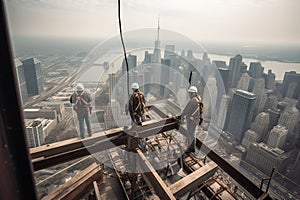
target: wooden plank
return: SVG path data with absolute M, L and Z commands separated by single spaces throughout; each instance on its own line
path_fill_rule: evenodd
M 53 191 L 45 197 L 44 196 L 43 200 L 65 199 L 77 199 L 81 197 L 87 190 L 92 188 L 93 186 L 92 185 L 93 181 L 97 180 L 98 181 L 103 181 L 103 176 L 102 171 L 99 166 L 95 162 L 88 167 L 79 173 L 77 174 L 70 180 Z
M 140 168 L 142 174 L 148 179 L 147 183 L 149 183 L 150 182 L 156 194 L 157 195 L 161 198 L 159 199 L 170 200 L 174 200 L 176 199 L 170 190 L 166 185 L 161 178 L 157 173 L 150 163 L 144 155 L 141 150 L 137 149 L 137 154 L 138 152 L 139 158 L 138 163 L 137 163 Z
M 176 182 L 170 186 L 169 187 L 170 191 L 173 193 L 176 198 L 180 198 L 193 189 L 198 186 L 206 180 L 212 176 L 213 176 L 216 171 L 218 167 L 216 163 L 212 162 L 209 162 L 209 163 L 200 168 L 192 173 L 181 179 Z
M 95 194 L 97 200 L 101 200 L 100 192 L 99 189 L 98 185 L 96 181 L 93 182 L 93 183 Z

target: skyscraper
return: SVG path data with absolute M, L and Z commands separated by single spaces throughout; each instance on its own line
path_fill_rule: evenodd
M 247 130 L 242 141 L 242 145 L 248 149 L 249 149 L 249 148 L 252 143 L 256 143 L 259 142 L 259 135 L 254 131 L 250 129 L 248 130 Z
M 229 74 L 229 87 L 232 88 L 236 88 L 238 82 L 242 74 L 242 64 L 243 66 L 242 60 L 242 56 L 238 54 L 234 58 L 230 58 L 229 69 L 230 73 Z
M 28 144 L 30 148 L 41 146 L 44 143 L 45 137 L 44 133 L 43 128 L 42 122 L 40 120 L 36 120 L 32 122 L 26 126 L 27 138 Z
M 259 136 L 259 139 L 267 135 L 269 124 L 270 119 L 269 117 L 269 113 L 263 112 L 260 113 L 260 114 L 256 116 L 255 120 L 251 125 L 251 129 L 256 132 Z
M 265 80 L 262 78 L 258 78 L 260 79 L 254 79 L 254 87 L 253 92 L 256 96 L 255 106 L 254 110 L 254 114 L 253 117 L 255 117 L 261 112 L 262 112 L 265 105 L 265 103 L 267 100 L 267 96 L 265 88 Z
M 170 56 L 175 54 L 175 45 L 167 45 L 169 44 L 165 45 L 164 58 L 165 59 L 170 59 Z
M 164 97 L 165 93 L 165 87 L 170 81 L 170 59 L 162 59 L 161 72 L 161 74 L 163 78 L 161 79 L 160 92 L 160 96 Z
M 14 61 L 16 69 L 18 82 L 19 90 L 20 90 L 21 102 L 23 105 L 25 104 L 28 98 L 28 94 L 26 85 L 25 76 L 24 67 L 22 63 L 19 59 L 14 59 Z
M 286 127 L 288 131 L 287 139 L 287 143 L 292 144 L 294 139 L 295 139 L 295 133 L 294 131 L 296 126 L 300 120 L 300 113 L 298 109 L 296 108 L 295 104 L 293 105 L 288 105 L 284 110 L 281 115 L 279 119 L 278 124 Z
M 249 128 L 252 121 L 254 108 L 255 100 L 256 99 L 255 94 L 242 90 L 237 90 L 234 92 L 233 99 L 231 105 L 231 109 L 229 114 L 229 118 L 227 132 L 228 132 L 233 135 L 238 142 L 241 142 L 245 132 Z
M 228 83 L 229 79 L 229 69 L 227 68 L 218 68 L 218 69 L 223 81 L 224 82 L 219 84 L 224 84 L 225 91 L 227 94 L 229 87 Z
M 228 111 L 231 100 L 231 98 L 229 96 L 225 95 L 223 95 L 220 106 L 218 115 L 217 127 L 221 130 L 225 129 L 225 122 L 228 115 Z
M 113 94 L 116 84 L 116 74 L 112 73 L 113 74 L 109 74 L 109 100 L 110 104 L 113 98 Z
M 203 103 L 205 108 L 204 111 L 204 120 L 207 121 L 214 120 L 215 122 L 217 121 L 214 117 L 216 109 L 215 109 L 217 97 L 217 91 L 218 93 L 216 82 L 216 80 L 214 76 L 210 76 L 212 77 L 209 77 L 204 90 L 203 97 Z
M 35 58 L 31 57 L 23 60 L 22 61 L 24 68 L 25 79 L 27 88 L 28 95 L 31 96 L 38 95 L 45 90 L 43 89 L 44 83 L 44 81 L 41 69 L 41 63 Z
M 273 90 L 275 87 L 275 79 L 276 77 L 274 73 L 272 73 L 272 70 L 268 70 L 268 73 L 266 78 L 266 82 L 265 85 L 266 83 L 266 88 L 269 89 Z
M 154 59 L 151 61 L 154 63 L 159 63 L 160 65 L 161 61 L 161 51 L 160 47 L 161 49 L 160 44 L 160 30 L 159 19 L 158 21 L 157 34 L 157 38 L 155 42 L 154 53 L 153 51 Z
M 266 112 L 270 109 L 275 108 L 276 108 L 278 101 L 277 96 L 273 95 L 269 95 L 267 99 L 263 110 Z
M 133 69 L 137 66 L 137 56 L 135 55 L 129 54 L 127 57 L 128 67 L 130 72 Z M 122 66 L 122 74 L 125 74 L 127 69 L 126 68 L 126 63 L 125 59 L 123 59 Z
M 238 89 L 239 89 L 243 90 L 248 91 L 249 86 L 251 78 L 248 74 L 249 73 L 243 73 L 238 83 L 237 88 Z
M 291 72 L 285 72 L 284 78 L 283 80 L 282 91 L 283 97 L 287 97 L 297 99 L 299 98 L 300 90 L 300 74 L 299 74 L 294 71 L 289 71 Z
M 268 138 L 267 146 L 274 148 L 278 148 L 282 149 L 284 146 L 285 141 L 288 133 L 287 129 L 284 126 L 278 125 L 272 129 Z
M 250 64 L 249 73 L 252 78 L 257 79 L 261 78 L 263 74 L 264 68 L 265 67 L 262 67 L 260 62 L 251 62 Z

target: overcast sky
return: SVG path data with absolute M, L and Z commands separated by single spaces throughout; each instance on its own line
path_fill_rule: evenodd
M 299 10 L 300 6 L 300 0 L 185 0 L 181 1 L 177 0 L 122 0 L 122 13 L 123 31 L 129 31 L 144 28 L 153 28 L 157 26 L 157 20 L 159 15 L 161 28 L 175 31 L 187 36 L 196 41 L 220 41 L 284 43 L 295 43 L 300 44 L 300 14 Z M 118 33 L 117 8 L 117 0 L 6 0 L 6 4 L 9 20 L 12 35 L 21 35 L 71 37 L 109 38 Z

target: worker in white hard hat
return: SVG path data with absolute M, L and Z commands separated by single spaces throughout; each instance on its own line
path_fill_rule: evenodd
M 202 112 L 203 114 L 203 105 L 201 97 L 197 95 L 198 90 L 195 86 L 191 86 L 188 90 L 189 96 L 190 96 L 190 100 L 184 109 L 181 114 L 182 120 L 185 116 L 187 124 L 188 135 L 187 140 L 188 138 L 188 147 L 187 152 L 195 152 L 196 138 L 195 133 L 196 127 L 202 123 L 203 119 Z
M 136 123 L 137 125 L 141 125 L 144 120 L 145 122 L 145 116 L 144 118 L 145 110 L 145 103 L 146 105 L 145 97 L 143 92 L 139 91 L 139 84 L 137 83 L 133 83 L 131 87 L 133 92 L 129 100 L 127 109 L 128 109 L 132 122 Z
M 91 124 L 90 120 L 91 108 L 91 103 L 92 99 L 91 96 L 87 90 L 86 91 L 82 83 L 77 83 L 74 89 L 74 93 L 71 95 L 70 100 L 71 103 L 74 104 L 73 109 L 76 111 L 78 120 L 79 122 L 80 136 L 82 139 L 85 138 L 85 132 L 84 121 L 85 121 L 87 128 L 87 132 L 90 137 L 92 134 Z

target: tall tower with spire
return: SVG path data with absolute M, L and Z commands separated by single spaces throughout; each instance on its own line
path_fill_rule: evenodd
M 157 38 L 155 42 L 154 53 L 153 52 L 154 56 L 153 63 L 157 63 L 160 64 L 161 62 L 161 55 L 160 44 L 160 40 L 159 36 L 160 36 L 159 34 L 160 30 L 159 17 L 158 20 L 157 34 Z

